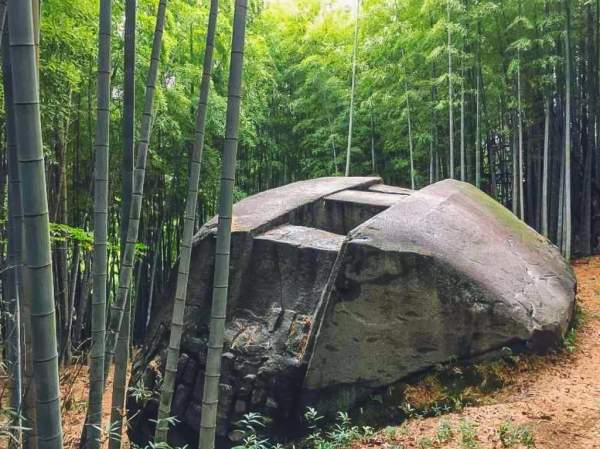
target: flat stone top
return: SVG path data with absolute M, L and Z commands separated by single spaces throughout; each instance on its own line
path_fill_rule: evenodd
M 233 208 L 232 227 L 232 232 L 260 232 L 269 228 L 284 223 L 278 221 L 294 210 L 321 198 L 343 190 L 355 188 L 367 188 L 371 185 L 381 183 L 381 179 L 377 177 L 327 177 L 297 182 L 262 192 L 246 198 L 235 204 Z M 196 237 L 202 236 L 217 224 L 217 217 L 214 217 L 207 223 Z
M 283 225 L 268 231 L 254 238 L 257 240 L 267 240 L 287 244 L 294 246 L 311 248 L 328 251 L 333 251 L 337 253 L 340 249 L 346 237 L 319 229 L 301 226 L 289 225 Z
M 454 180 L 444 180 L 414 193 L 356 228 L 351 234 L 350 244 L 368 245 L 384 251 L 406 252 L 429 256 L 449 265 L 494 292 L 499 297 L 509 298 L 514 307 L 521 308 L 534 322 L 547 323 L 553 314 L 559 320 L 565 307 L 570 307 L 574 295 L 575 279 L 571 268 L 555 246 L 519 219 L 506 208 L 472 185 Z M 538 315 L 539 310 L 544 310 L 544 317 Z M 561 321 L 560 326 L 568 324 Z
M 386 184 L 376 184 L 368 188 L 368 191 L 378 192 L 385 193 L 401 195 L 412 195 L 415 191 L 410 189 L 401 187 L 385 185 Z
M 391 206 L 405 198 L 406 196 L 389 193 L 384 193 L 372 191 L 354 190 L 344 190 L 325 197 L 324 200 L 374 206 L 387 208 Z

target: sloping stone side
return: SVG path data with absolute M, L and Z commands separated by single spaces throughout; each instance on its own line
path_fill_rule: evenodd
M 526 345 L 535 350 L 544 351 L 564 335 L 572 316 L 575 290 L 575 279 L 571 269 L 555 247 L 503 207 L 472 186 L 450 179 L 425 188 L 364 223 L 352 232 L 342 251 L 339 271 L 331 277 L 331 297 L 326 301 L 305 380 L 304 402 L 318 405 L 322 411 L 346 409 L 372 389 L 391 384 L 409 375 L 455 358 L 470 358 L 508 346 Z
M 348 188 L 366 188 L 380 182 L 380 178 L 325 178 L 292 184 L 244 199 L 234 206 L 228 317 L 219 410 L 219 436 L 225 438 L 232 430 L 232 423 L 249 410 L 260 410 L 266 415 L 285 421 L 293 413 L 303 379 L 306 344 L 311 333 L 314 312 L 345 236 L 303 226 L 288 225 L 295 210 L 320 202 L 322 198 Z M 215 218 L 203 227 L 195 237 L 191 265 L 183 335 L 172 413 L 181 421 L 173 433 L 175 445 L 193 443 L 199 426 L 214 263 Z M 175 268 L 165 297 L 155 303 L 148 334 L 150 338 L 145 349 L 134 364 L 132 383 L 142 382 L 146 388 L 157 393 L 165 359 L 175 284 Z M 132 397 L 129 402 L 134 413 L 139 412 L 133 426 L 132 439 L 144 444 L 152 435 L 157 406 L 157 395 L 141 407 Z M 376 210 L 365 219 L 380 211 Z

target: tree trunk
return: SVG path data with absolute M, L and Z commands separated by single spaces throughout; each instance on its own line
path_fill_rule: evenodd
M 91 348 L 89 358 L 89 375 L 88 408 L 85 428 L 82 433 L 81 443 L 88 449 L 101 449 L 102 405 L 105 377 L 104 368 L 107 278 L 108 216 L 109 141 L 110 112 L 111 38 L 112 0 L 100 0 L 100 18 L 98 40 L 97 97 L 97 115 L 95 135 L 94 198 L 94 248 L 93 271 L 93 291 L 91 311 Z
M 517 143 L 513 134 L 512 145 L 512 177 L 513 181 L 512 196 L 512 213 L 518 216 L 519 211 L 518 204 L 519 195 L 518 170 L 518 154 Z
M 569 0 L 563 0 L 566 14 L 565 62 L 565 84 L 566 88 L 565 101 L 565 145 L 564 156 L 565 160 L 564 171 L 564 203 L 563 252 L 566 259 L 569 260 L 571 256 L 571 239 L 572 233 L 571 210 L 571 25 Z
M 21 448 L 22 377 L 21 368 L 21 315 L 20 308 L 22 280 L 22 248 L 23 218 L 20 191 L 20 182 L 15 134 L 14 113 L 11 68 L 7 28 L 0 35 L 7 34 L 3 38 L 2 43 L 3 65 L 2 64 L 6 123 L 6 140 L 8 171 L 8 225 L 7 260 L 8 266 L 5 275 L 3 293 L 8 303 L 8 314 L 6 322 L 7 358 L 11 387 L 10 407 L 15 413 L 13 421 L 14 430 L 12 435 L 14 444 L 8 447 Z M 1 2 L 4 8 L 3 17 L 6 10 L 6 2 Z
M 548 237 L 548 191 L 549 169 L 549 152 L 550 130 L 550 112 L 551 104 L 549 94 L 545 100 L 545 109 L 544 132 L 543 162 L 542 185 L 541 225 L 542 233 L 545 237 Z
M 465 157 L 466 159 L 465 148 L 465 99 L 464 76 L 464 61 L 461 61 L 461 97 L 460 120 L 460 171 L 461 181 L 465 182 L 466 178 L 466 172 L 465 170 L 466 164 Z
M 21 198 L 27 198 L 27 202 L 21 202 L 23 209 L 24 237 L 23 258 L 23 296 L 31 298 L 31 318 L 33 369 L 36 391 L 36 412 L 38 419 L 36 423 L 37 444 L 39 449 L 62 449 L 62 439 L 58 361 L 51 252 L 50 245 L 48 208 L 46 192 L 46 182 L 39 103 L 39 88 L 36 61 L 35 41 L 32 9 L 29 1 L 9 0 L 9 33 L 16 141 L 20 176 L 23 181 L 20 185 Z
M 137 0 L 126 0 L 125 5 L 124 60 L 123 104 L 122 133 L 123 144 L 122 165 L 122 193 L 123 201 L 121 211 L 120 244 L 120 253 L 122 259 L 126 244 L 133 183 L 133 171 L 135 136 L 135 52 L 136 44 L 135 37 Z M 126 314 L 120 330 L 115 356 L 115 370 L 113 378 L 113 391 L 111 409 L 111 428 L 114 434 L 109 441 L 109 449 L 120 449 L 123 419 L 126 415 L 125 404 L 125 391 L 127 379 L 127 371 L 130 356 L 129 351 L 131 331 L 131 298 L 127 298 L 126 303 Z
M 150 320 L 155 288 L 156 282 L 156 271 L 158 263 L 158 256 L 161 251 L 160 244 L 162 237 L 162 227 L 160 227 L 156 240 L 157 244 L 154 250 L 152 259 L 150 279 L 150 283 L 148 295 L 148 302 L 146 320 L 145 327 L 147 328 Z M 161 226 L 162 220 L 159 221 L 159 226 Z
M 70 360 L 72 357 L 72 342 L 73 344 L 72 336 L 75 304 L 77 280 L 80 266 L 80 249 L 79 245 L 75 240 L 73 249 L 72 264 L 72 269 L 70 275 L 70 283 L 68 292 L 69 310 L 68 308 L 66 335 L 66 342 L 64 350 L 66 351 L 65 360 Z
M 407 107 L 407 121 L 408 127 L 409 149 L 410 171 L 410 175 L 411 189 L 415 190 L 415 178 L 414 165 L 413 146 L 412 125 L 410 107 L 409 90 L 408 86 L 408 82 L 405 78 L 406 105 Z
M 109 440 L 109 449 L 120 449 L 122 444 L 121 437 L 123 430 L 123 419 L 126 418 L 125 401 L 125 394 L 127 382 L 127 376 L 130 353 L 129 349 L 130 345 L 131 319 L 131 299 L 129 296 L 126 301 L 126 308 L 120 331 L 118 338 L 115 359 L 115 368 L 113 378 L 113 386 L 110 423 L 111 429 L 111 436 Z
M 521 93 L 521 69 L 520 65 L 521 61 L 520 53 L 518 57 L 517 80 L 517 86 L 518 108 L 517 114 L 518 124 L 518 158 L 517 162 L 518 166 L 517 172 L 518 178 L 518 190 L 519 218 L 524 221 L 525 220 L 524 209 L 524 202 L 523 169 L 524 165 L 523 134 L 522 112 Z
M 587 66 L 586 81 L 587 101 L 585 114 L 586 118 L 585 135 L 584 145 L 585 157 L 583 176 L 583 187 L 581 207 L 581 223 L 580 228 L 581 252 L 585 255 L 591 255 L 592 251 L 592 178 L 593 154 L 594 116 L 593 111 L 596 106 L 597 93 L 594 87 L 594 59 L 593 42 L 594 36 L 593 24 L 594 22 L 590 3 L 585 6 L 586 12 L 586 52 Z
M 480 100 L 481 78 L 480 42 L 480 24 L 478 20 L 477 25 L 477 49 L 475 74 L 476 78 L 476 121 L 475 144 L 475 184 L 477 188 L 481 189 L 481 136 L 480 113 Z
M 454 133 L 453 129 L 454 125 L 453 108 L 452 60 L 452 42 L 451 21 L 450 0 L 447 0 L 447 18 L 448 22 L 447 26 L 448 46 L 448 90 L 449 124 L 449 177 L 453 179 L 455 174 L 454 167 Z
M 67 346 L 68 342 L 69 313 L 68 274 L 68 247 L 67 238 L 56 241 L 54 250 L 56 263 L 55 272 L 57 280 L 59 308 L 61 311 L 62 319 L 60 323 L 60 357 L 63 364 L 68 365 L 70 358 L 70 350 Z M 55 132 L 55 155 L 57 164 L 56 185 L 56 191 L 58 198 L 56 205 L 54 220 L 55 223 L 68 224 L 67 189 L 67 176 L 66 143 L 69 125 L 68 118 L 63 122 L 59 118 Z M 70 94 L 69 96 L 69 110 L 70 108 Z
M 136 57 L 135 53 L 136 45 L 135 37 L 136 21 L 136 0 L 126 0 L 125 7 L 124 59 L 123 105 L 122 132 L 123 145 L 122 164 L 122 174 L 123 178 L 122 187 L 122 194 L 123 200 L 121 212 L 121 253 L 123 253 L 126 240 L 133 179 L 134 152 L 135 142 L 135 67 Z
M 122 323 L 126 300 L 131 288 L 132 271 L 135 257 L 135 248 L 137 241 L 142 205 L 145 170 L 149 143 L 151 132 L 153 107 L 160 54 L 162 45 L 162 38 L 164 26 L 167 0 L 159 0 L 155 31 L 153 40 L 150 66 L 147 81 L 144 108 L 137 151 L 130 211 L 128 225 L 127 240 L 121 262 L 119 277 L 119 284 L 115 300 L 112 305 L 106 341 L 105 372 L 107 372 L 113 360 L 118 336 Z
M 493 198 L 497 199 L 498 197 L 496 187 L 497 180 L 496 179 L 496 153 L 493 141 L 488 144 L 488 158 L 489 180 L 490 185 L 489 188 L 490 194 Z
M 183 315 L 184 315 L 192 247 L 192 243 L 198 193 L 202 157 L 203 153 L 209 92 L 211 76 L 215 34 L 218 10 L 218 0 L 211 0 L 211 4 L 206 39 L 206 46 L 203 64 L 203 73 L 196 119 L 196 129 L 192 154 L 184 221 L 183 239 L 181 243 L 181 252 L 178 267 L 177 284 L 174 307 L 171 325 L 171 331 L 164 377 L 161 394 L 155 437 L 155 443 L 167 442 L 168 424 L 166 420 L 170 415 L 171 403 L 174 390 L 176 372 L 183 327 Z
M 371 125 L 371 155 L 372 173 L 375 174 L 377 173 L 376 168 L 375 144 L 375 129 L 373 113 L 372 108 L 372 104 L 371 106 L 371 115 L 370 119 Z
M 243 65 L 247 4 L 247 0 L 236 0 L 234 16 L 228 97 L 225 143 L 223 158 L 219 200 L 219 211 L 215 258 L 215 266 L 207 361 L 204 381 L 202 415 L 200 427 L 199 444 L 202 449 L 214 449 L 221 363 L 226 315 L 229 275 L 230 247 L 233 196 L 239 128 L 239 119 Z
M 354 101 L 356 81 L 356 64 L 358 40 L 358 32 L 360 5 L 360 0 L 357 0 L 357 6 L 355 22 L 354 37 L 352 57 L 352 73 L 351 90 L 349 114 L 349 122 L 347 146 L 346 161 L 345 176 L 350 176 L 351 149 L 352 141 L 353 120 L 354 108 Z
M 336 147 L 335 142 L 335 133 L 334 135 L 331 119 L 331 118 L 328 114 L 328 120 L 330 133 L 331 145 L 332 143 L 333 160 L 335 175 L 337 176 L 339 172 L 338 170 L 337 155 Z M 196 226 L 198 226 L 198 224 L 196 221 Z M 196 228 L 194 232 L 195 233 L 196 232 Z
M 6 20 L 7 12 L 7 8 L 8 0 L 0 0 L 0 43 L 3 43 L 3 40 L 8 37 L 7 33 L 5 33 L 5 29 L 7 32 L 7 30 L 5 26 L 7 22 Z M 2 53 L 5 54 L 7 53 Z

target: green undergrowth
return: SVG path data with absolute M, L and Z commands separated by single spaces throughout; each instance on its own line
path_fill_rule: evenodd
M 584 310 L 577 304 L 575 310 L 572 325 L 563 339 L 562 344 L 562 348 L 568 352 L 572 354 L 575 350 L 577 341 L 578 331 L 581 327 L 587 320 L 587 316 Z
M 426 373 L 405 382 L 393 385 L 370 396 L 352 412 L 352 417 L 358 422 L 378 428 L 391 424 L 399 424 L 407 419 L 439 416 L 462 409 L 467 406 L 488 403 L 490 394 L 511 383 L 519 373 L 532 369 L 540 362 L 540 358 L 533 355 L 514 354 L 509 348 L 503 348 L 500 359 L 473 364 L 462 364 L 456 361 L 438 366 Z
M 308 430 L 307 436 L 290 444 L 282 445 L 262 436 L 263 432 L 266 427 L 267 421 L 262 415 L 255 413 L 247 413 L 238 424 L 238 432 L 242 443 L 232 449 L 281 449 L 285 448 L 304 449 L 344 449 L 355 443 L 368 439 L 374 435 L 373 429 L 367 426 L 358 426 L 353 424 L 348 414 L 343 412 L 338 412 L 334 423 L 329 423 L 315 409 L 308 407 L 304 415 L 304 420 Z
M 467 419 L 452 423 L 442 418 L 438 424 L 434 434 L 417 438 L 416 445 L 419 449 L 447 448 L 458 449 L 482 449 L 481 439 L 478 435 L 480 426 L 475 422 Z M 498 438 L 502 448 L 536 449 L 535 441 L 531 430 L 525 425 L 518 425 L 508 420 L 501 423 L 497 428 L 493 430 Z M 407 436 L 409 432 L 406 426 L 399 427 L 386 427 L 382 433 L 386 441 L 383 447 L 390 449 L 409 449 L 404 445 L 398 442 L 398 437 Z

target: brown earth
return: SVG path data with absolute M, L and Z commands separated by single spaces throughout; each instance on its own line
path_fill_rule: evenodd
M 79 449 L 79 442 L 87 408 L 89 381 L 87 365 L 83 364 L 80 359 L 75 358 L 72 365 L 61 370 L 60 386 L 61 390 L 61 402 L 64 449 Z M 111 369 L 103 399 L 103 425 L 107 430 L 110 417 L 113 381 Z M 6 386 L 6 376 L 0 376 L 0 403 L 7 404 L 9 395 Z M 8 439 L 2 435 L 2 425 L 7 423 L 1 421 L 7 417 L 0 417 L 0 448 L 8 447 Z M 103 432 L 104 447 L 108 447 L 108 432 Z M 127 436 L 123 431 L 123 441 L 127 442 Z M 122 447 L 128 447 L 125 443 Z
M 87 365 L 78 364 L 65 370 L 61 378 L 61 389 L 63 421 L 63 433 L 64 449 L 75 449 L 79 448 L 79 442 L 87 408 L 87 404 L 89 387 L 89 378 Z M 103 427 L 107 430 L 110 421 L 110 417 L 113 385 L 113 376 L 112 369 L 107 380 L 107 384 L 103 398 Z M 108 432 L 103 432 L 104 448 L 108 447 Z M 123 437 L 123 442 L 127 443 L 127 436 L 124 428 Z M 122 447 L 129 447 L 126 443 Z
M 600 448 L 600 256 L 578 260 L 573 264 L 578 280 L 578 303 L 581 313 L 581 321 L 576 330 L 574 342 L 570 349 L 542 359 L 538 358 L 523 364 L 524 368 L 513 372 L 505 387 L 480 399 L 477 406 L 469 406 L 458 412 L 454 412 L 440 417 L 409 420 L 399 427 L 388 427 L 369 440 L 358 445 L 355 449 L 382 447 L 393 449 L 419 448 L 486 449 L 535 447 L 539 449 L 589 449 Z

